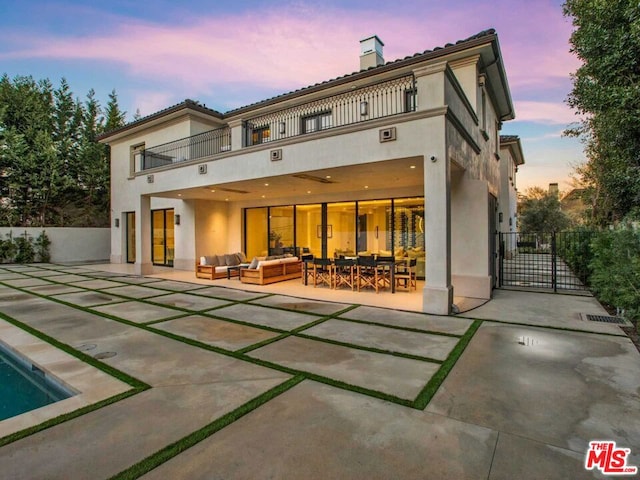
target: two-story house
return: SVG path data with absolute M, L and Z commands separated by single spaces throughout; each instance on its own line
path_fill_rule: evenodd
M 490 29 L 461 41 L 386 63 L 383 58 L 383 43 L 375 35 L 361 42 L 361 69 L 351 73 L 222 114 L 190 99 L 103 135 L 100 141 L 111 146 L 112 263 L 133 262 L 137 274 L 149 273 L 153 265 L 168 265 L 191 271 L 197 258 L 215 253 L 242 251 L 251 257 L 277 250 L 308 252 L 321 257 L 366 252 L 418 258 L 419 275 L 424 277 L 423 311 L 447 315 L 451 310 L 453 294 L 477 298 L 490 298 L 495 279 L 495 240 L 501 184 L 500 124 L 515 117 L 497 34 Z

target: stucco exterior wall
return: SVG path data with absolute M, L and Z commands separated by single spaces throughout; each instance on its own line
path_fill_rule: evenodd
M 110 254 L 110 228 L 83 228 L 49 227 L 44 228 L 28 227 L 15 228 L 7 227 L 0 227 L 0 237 L 6 239 L 10 231 L 14 238 L 24 235 L 25 231 L 34 239 L 44 230 L 51 243 L 50 248 L 51 262 L 56 263 L 79 262 L 91 262 L 108 261 Z

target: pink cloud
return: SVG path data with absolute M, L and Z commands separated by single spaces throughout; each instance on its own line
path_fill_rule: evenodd
M 556 102 L 532 101 L 516 101 L 514 106 L 516 113 L 516 121 L 526 121 L 550 124 L 567 125 L 574 122 L 578 122 L 580 119 L 571 108 L 564 103 Z
M 194 19 L 186 24 L 163 25 L 123 18 L 105 35 L 73 37 L 25 35 L 19 43 L 26 47 L 1 56 L 7 58 L 41 58 L 86 60 L 124 64 L 129 74 L 139 78 L 151 78 L 162 83 L 202 94 L 215 93 L 216 85 L 259 86 L 283 91 L 304 86 L 358 70 L 359 38 L 375 33 L 386 43 L 385 57 L 390 60 L 460 39 L 494 25 L 498 29 L 512 88 L 547 86 L 565 78 L 576 67 L 566 45 L 571 26 L 562 17 L 559 7 L 537 2 L 522 2 L 514 9 L 513 2 L 502 0 L 490 6 L 474 3 L 442 6 L 420 5 L 410 14 L 398 9 L 356 12 L 345 9 L 318 8 L 301 5 L 263 12 L 231 14 Z M 500 25 L 492 24 L 496 18 Z

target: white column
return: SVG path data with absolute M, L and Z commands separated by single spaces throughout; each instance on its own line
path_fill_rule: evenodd
M 152 273 L 153 269 L 151 254 L 151 241 L 152 243 L 150 197 L 151 196 L 141 195 L 138 210 L 137 208 L 135 217 L 136 227 L 136 236 L 135 240 L 136 246 L 136 260 L 134 266 L 134 270 L 137 275 L 146 275 Z
M 243 127 L 243 121 L 244 120 L 240 119 L 229 121 L 229 126 L 231 130 L 231 151 L 238 151 L 242 149 L 243 145 L 243 134 L 244 136 Z

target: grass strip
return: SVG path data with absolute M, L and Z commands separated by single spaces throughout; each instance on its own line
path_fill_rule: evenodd
M 1 312 L 0 313 L 0 318 L 51 345 L 108 374 L 115 378 L 136 388 L 146 389 L 151 387 L 149 385 L 107 364 L 103 363 L 89 355 L 75 349 L 69 345 L 59 341 L 52 337 L 36 329 Z
M 284 339 L 290 336 L 290 333 L 286 332 L 281 335 L 268 339 L 262 341 L 255 344 L 249 345 L 240 349 L 236 350 L 235 353 L 238 354 L 243 355 L 251 351 L 255 350 Z
M 464 351 L 478 329 L 483 322 L 477 319 L 469 328 L 435 374 L 431 378 L 413 402 L 412 406 L 417 409 L 424 410 L 442 383 L 446 378 Z
M 304 380 L 304 376 L 298 375 L 260 395 L 202 428 L 169 445 L 112 477 L 111 480 L 121 480 L 136 479 L 200 442 L 251 412 L 257 408 L 292 388 Z

